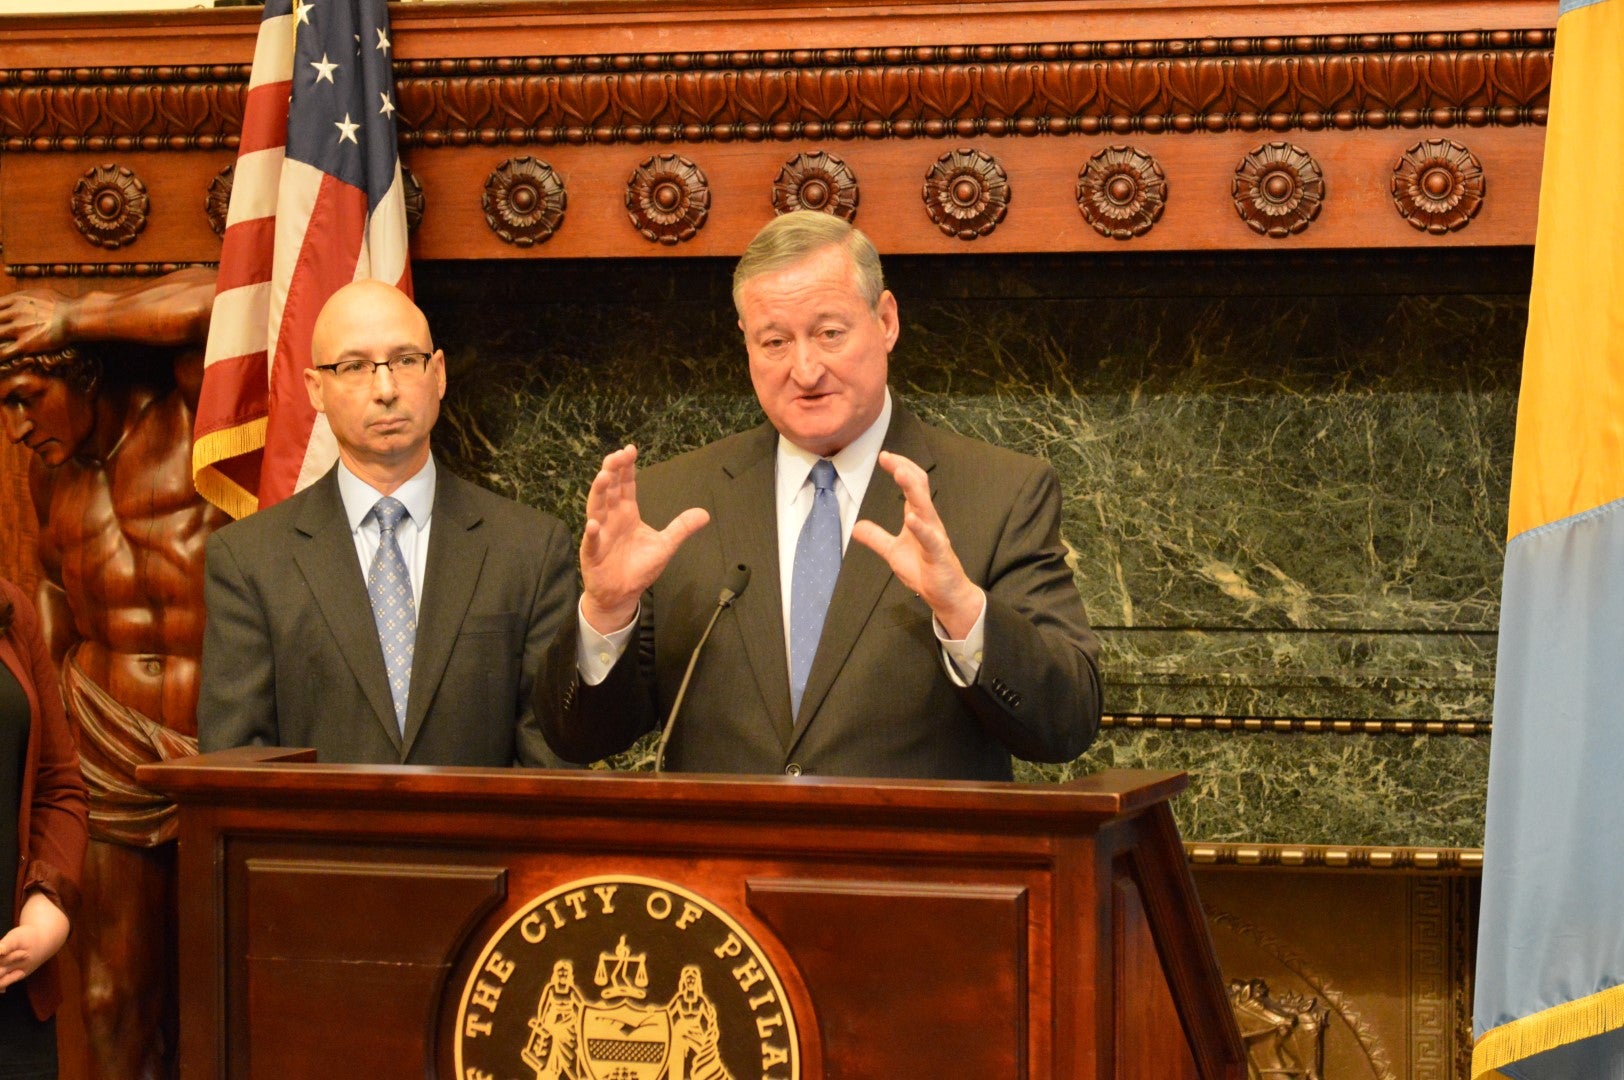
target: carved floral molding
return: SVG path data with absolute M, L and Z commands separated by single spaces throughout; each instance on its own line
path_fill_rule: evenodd
M 431 147 L 477 143 L 781 141 L 829 138 L 889 138 L 1069 134 L 1510 126 L 1544 123 L 1549 98 L 1554 30 L 1503 31 L 974 46 L 935 46 L 758 52 L 417 60 L 396 63 L 398 118 L 403 145 Z M 236 146 L 247 72 L 243 66 L 210 66 L 0 70 L 0 147 L 8 151 L 209 149 Z

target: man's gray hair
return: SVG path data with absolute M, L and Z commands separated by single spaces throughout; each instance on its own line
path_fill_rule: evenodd
M 785 269 L 828 247 L 842 247 L 850 256 L 854 266 L 858 291 L 872 309 L 877 306 L 885 285 L 878 252 L 865 234 L 844 220 L 822 211 L 802 210 L 779 216 L 758 232 L 747 247 L 733 273 L 732 294 L 737 310 L 742 286 L 755 277 Z

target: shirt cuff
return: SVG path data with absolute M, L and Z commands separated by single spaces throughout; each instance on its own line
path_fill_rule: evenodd
M 627 625 L 606 635 L 600 633 L 584 618 L 578 600 L 578 627 L 577 667 L 582 683 L 594 687 L 604 681 L 625 650 L 637 626 L 639 610 Z
M 22 893 L 38 892 L 44 895 L 71 920 L 75 917 L 79 909 L 81 897 L 77 884 L 56 867 L 42 860 L 28 861 L 25 867 Z
M 986 593 L 982 591 L 982 606 L 977 618 L 963 640 L 950 639 L 941 622 L 933 616 L 932 623 L 935 634 L 940 644 L 943 666 L 950 679 L 955 685 L 967 688 L 975 683 L 983 660 L 986 611 Z

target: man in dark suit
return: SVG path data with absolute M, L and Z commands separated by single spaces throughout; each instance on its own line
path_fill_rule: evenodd
M 1043 462 L 929 427 L 892 400 L 886 387 L 888 356 L 899 332 L 895 298 L 884 288 L 877 253 L 861 233 L 830 215 L 802 212 L 778 218 L 753 239 L 734 275 L 734 294 L 754 388 L 769 423 L 635 474 L 636 447 L 610 453 L 591 486 L 580 558 L 584 588 L 577 619 L 566 622 L 537 679 L 535 716 L 556 752 L 581 763 L 621 750 L 663 722 L 695 648 L 736 566 L 748 566 L 753 580 L 715 625 L 668 740 L 669 767 L 691 771 L 1009 779 L 1012 756 L 1062 762 L 1082 753 L 1097 730 L 1100 704 L 1096 649 L 1059 535 L 1060 494 L 1053 470 Z
M 426 320 L 409 298 L 384 282 L 363 280 L 335 292 L 316 321 L 306 382 L 314 409 L 326 416 L 338 447 L 339 463 L 304 492 L 215 532 L 207 546 L 199 733 L 202 751 L 251 744 L 314 747 L 325 762 L 504 766 L 558 764 L 527 719 L 531 678 L 545 646 L 571 612 L 575 593 L 568 532 L 557 519 L 490 493 L 437 468 L 428 444 L 446 386 L 444 355 L 433 346 Z

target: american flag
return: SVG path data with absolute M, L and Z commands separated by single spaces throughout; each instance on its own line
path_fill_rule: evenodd
M 310 406 L 303 382 L 315 318 L 331 292 L 353 280 L 378 277 L 411 292 L 404 199 L 397 149 L 388 18 L 384 0 L 267 0 L 251 72 L 205 359 L 203 384 L 194 435 L 194 481 L 200 494 L 236 518 L 275 503 L 322 475 L 336 459 L 336 447 L 326 423 Z

